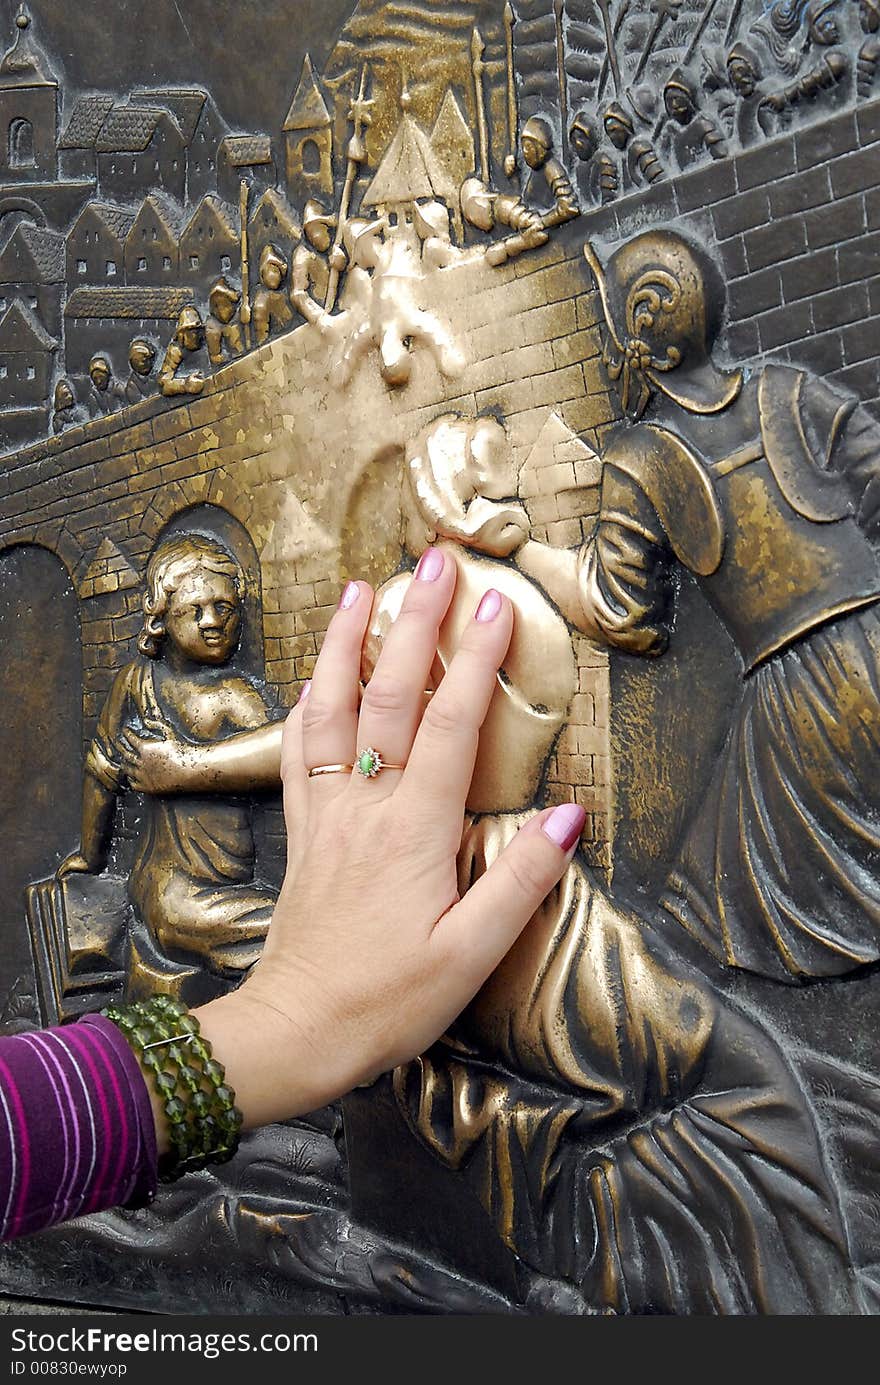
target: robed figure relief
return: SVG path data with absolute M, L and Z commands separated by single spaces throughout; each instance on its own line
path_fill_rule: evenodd
M 674 620 L 677 566 L 692 574 L 739 652 L 744 680 L 739 707 L 711 783 L 695 809 L 662 901 L 667 912 L 719 961 L 785 982 L 843 975 L 880 958 L 880 570 L 874 543 L 880 522 L 880 429 L 862 405 L 811 373 L 786 366 L 721 369 L 711 357 L 724 309 L 724 290 L 715 267 L 695 246 L 673 232 L 651 230 L 616 248 L 604 269 L 590 245 L 586 256 L 600 287 L 607 326 L 605 359 L 627 417 L 604 451 L 600 512 L 595 533 L 579 552 L 555 550 L 531 541 L 516 556 L 521 569 L 535 577 L 577 628 L 602 644 L 638 655 L 663 655 Z
M 118 673 L 104 706 L 88 753 L 84 780 L 81 845 L 58 868 L 59 879 L 81 872 L 98 873 L 107 865 L 117 798 L 130 786 L 125 764 L 136 734 L 156 741 L 172 737 L 184 760 L 198 748 L 267 724 L 273 711 L 255 680 L 229 666 L 241 639 L 245 577 L 237 561 L 215 540 L 195 533 L 172 536 L 157 547 L 147 566 L 143 626 L 136 657 Z M 148 793 L 135 861 L 128 878 L 128 894 L 136 915 L 127 978 L 129 989 L 172 989 L 202 996 L 238 983 L 259 957 L 277 896 L 254 879 L 255 851 L 249 803 L 231 794 L 212 793 L 209 780 L 171 776 L 158 792 Z

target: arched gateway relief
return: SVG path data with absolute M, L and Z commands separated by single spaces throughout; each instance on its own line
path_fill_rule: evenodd
M 10 1016 L 27 1017 L 31 989 L 49 1020 L 125 990 L 173 989 L 195 998 L 235 983 L 258 957 L 285 852 L 276 814 L 252 820 L 281 713 L 310 674 L 344 578 L 368 575 L 378 591 L 363 667 L 368 677 L 421 551 L 439 543 L 459 574 L 433 677 L 438 678 L 485 586 L 505 589 L 516 606 L 516 631 L 485 727 L 461 839 L 462 884 L 485 870 L 535 806 L 574 797 L 588 809 L 582 844 L 566 876 L 478 998 L 431 1052 L 306 1121 L 253 1134 L 221 1177 L 183 1181 L 144 1214 L 113 1214 L 2 1252 L 0 1286 L 64 1300 L 154 1309 L 225 1302 L 244 1313 L 274 1309 L 713 1314 L 877 1313 L 876 1144 L 880 927 L 878 440 L 877 6 L 704 1 L 651 8 L 640 0 L 471 0 L 451 7 L 344 0 L 325 12 L 322 51 L 303 52 L 281 1 L 266 0 L 260 32 L 273 54 L 245 106 L 214 55 L 195 56 L 191 85 L 80 92 L 84 60 L 62 7 L 36 31 L 24 8 L 0 72 L 0 130 L 32 129 L 33 167 L 20 132 L 0 203 L 14 212 L 0 250 L 0 371 L 5 371 L 0 517 L 10 654 L 3 676 L 53 700 L 75 667 L 84 734 L 49 744 L 68 788 L 40 809 L 40 747 L 2 794 L 5 814 L 34 824 L 33 858 L 12 859 L 9 958 L 34 956 L 36 984 L 11 976 Z M 185 660 L 164 620 L 173 601 L 213 615 Z M 15 546 L 39 533 L 73 568 L 80 611 L 52 556 Z M 169 16 L 156 22 L 156 60 L 182 36 Z M 229 53 L 243 51 L 242 20 L 220 18 Z M 229 736 L 250 734 L 230 776 Z M 135 124 L 146 146 L 119 155 Z M 46 222 L 25 215 L 30 187 Z

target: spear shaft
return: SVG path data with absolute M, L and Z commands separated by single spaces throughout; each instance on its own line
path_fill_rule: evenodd
M 471 41 L 472 68 L 474 77 L 479 139 L 481 180 L 488 185 L 490 177 L 488 145 L 488 134 L 482 78 L 485 66 L 482 56 L 485 50 L 485 44 L 478 29 L 474 28 Z
M 666 20 L 671 15 L 676 17 L 682 0 L 657 0 L 655 8 L 655 19 L 651 30 L 645 43 L 635 72 L 632 79 L 634 84 L 638 80 L 653 50 L 654 45 Z
M 362 69 L 358 95 L 352 104 L 351 113 L 353 124 L 353 134 L 349 143 L 346 176 L 337 217 L 337 222 L 333 245 L 334 249 L 341 248 L 353 190 L 360 165 L 362 154 L 362 127 L 370 121 L 367 113 L 370 102 L 365 100 L 367 69 L 366 63 Z M 325 298 L 325 311 L 330 313 L 335 305 L 340 276 L 339 271 L 331 266 L 329 273 L 327 291 Z
M 240 181 L 240 225 L 241 247 L 241 271 L 242 287 L 239 313 L 243 331 L 245 349 L 249 350 L 252 346 L 251 331 L 251 316 L 249 270 L 248 202 L 249 198 L 249 186 L 246 178 Z
M 618 59 L 610 17 L 609 0 L 597 0 L 605 32 L 607 57 L 609 62 L 616 94 L 620 95 L 621 87 L 620 73 Z
M 735 0 L 731 12 L 725 36 L 725 46 L 730 43 L 736 31 L 740 14 L 741 13 L 743 0 Z
M 630 0 L 622 0 L 613 28 L 612 44 L 611 48 L 606 44 L 606 53 L 598 81 L 596 100 L 601 99 L 605 87 L 610 66 L 609 56 L 613 49 L 616 55 L 616 41 L 622 29 L 628 14 Z
M 682 61 L 682 66 L 686 65 L 691 59 L 715 9 L 718 0 L 708 0 L 699 23 L 689 44 Z
M 507 0 L 504 10 L 504 22 L 506 41 L 508 122 L 508 152 L 504 161 L 504 169 L 507 176 L 512 179 L 516 171 L 517 161 L 517 138 L 518 118 L 513 43 L 513 29 L 516 22 L 516 16 L 509 0 Z
M 565 0 L 554 0 L 555 32 L 558 89 L 559 90 L 563 140 L 567 137 L 568 126 L 568 100 L 563 27 L 564 8 Z

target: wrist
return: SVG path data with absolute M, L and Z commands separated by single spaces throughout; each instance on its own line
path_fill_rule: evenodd
M 320 1001 L 311 999 L 301 976 L 264 969 L 262 964 L 238 989 L 194 1011 L 218 1061 L 223 1064 L 247 1129 L 288 1119 L 319 1109 L 340 1096 L 358 1081 L 356 1075 L 350 1079 L 344 1044 L 327 1045 L 327 1033 L 339 1033 L 339 1027 L 318 1019 Z

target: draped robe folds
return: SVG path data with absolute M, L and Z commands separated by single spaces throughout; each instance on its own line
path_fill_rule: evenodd
M 858 1312 L 844 1227 L 812 1114 L 798 1081 L 770 1038 L 674 959 L 666 942 L 640 919 L 616 907 L 577 860 L 447 1039 L 394 1075 L 395 1093 L 405 1117 L 427 1147 L 469 1181 L 508 1247 L 536 1270 L 577 1283 L 589 1310 L 622 1313 L 790 1314 Z M 476 818 L 466 829 L 460 860 L 460 889 L 487 869 L 524 820 L 523 814 Z
M 276 901 L 276 893 L 254 881 L 254 844 L 249 805 L 235 796 L 181 793 L 146 797 L 146 819 L 128 885 L 130 899 L 161 950 L 174 961 L 200 961 L 213 971 L 230 978 L 240 977 L 259 957 Z M 124 773 L 118 751 L 119 737 L 127 727 L 152 735 L 155 727 L 168 726 L 170 733 L 196 739 L 191 727 L 178 725 L 157 694 L 153 660 L 138 658 L 120 672 L 105 703 L 87 759 L 87 770 L 108 790 L 117 794 L 124 786 Z M 223 672 L 227 683 L 241 676 Z M 228 733 L 249 728 L 231 725 Z M 257 692 L 247 679 L 250 692 Z

